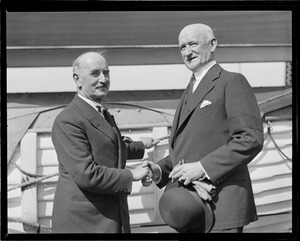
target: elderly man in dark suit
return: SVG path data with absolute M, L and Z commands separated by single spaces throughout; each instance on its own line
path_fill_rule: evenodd
M 125 169 L 126 159 L 139 159 L 143 157 L 145 148 L 151 148 L 154 143 L 152 138 L 144 138 L 142 142 L 134 142 L 127 138 L 123 138 L 113 118 L 101 103 L 103 97 L 108 93 L 110 85 L 109 69 L 106 59 L 98 52 L 88 52 L 78 57 L 73 64 L 73 76 L 78 92 L 72 101 L 57 117 L 53 125 L 52 137 L 59 163 L 59 177 L 55 194 L 52 221 L 52 232 L 83 233 L 126 233 L 130 232 L 129 214 L 127 200 L 127 195 L 131 193 L 132 182 L 140 180 L 149 174 L 150 168 L 140 165 L 133 169 Z
M 247 166 L 261 150 L 263 146 L 263 126 L 257 102 L 252 90 L 246 79 L 242 74 L 229 72 L 225 70 L 215 61 L 214 52 L 217 46 L 217 41 L 210 26 L 202 24 L 191 24 L 182 29 L 179 35 L 179 45 L 183 61 L 187 68 L 193 72 L 190 82 L 185 90 L 179 103 L 176 111 L 169 141 L 170 155 L 155 164 L 148 162 L 153 172 L 152 179 L 146 177 L 143 181 L 145 186 L 149 185 L 153 179 L 160 188 L 176 181 L 187 187 L 193 186 L 205 202 L 209 203 L 214 216 L 214 223 L 208 232 L 226 232 L 237 233 L 242 232 L 244 226 L 258 219 L 256 210 L 249 172 Z M 162 213 L 168 213 L 168 219 L 174 213 L 173 219 L 177 218 L 171 207 L 176 205 L 171 199 L 168 205 L 159 208 L 168 209 Z M 198 232 L 184 227 L 184 232 Z

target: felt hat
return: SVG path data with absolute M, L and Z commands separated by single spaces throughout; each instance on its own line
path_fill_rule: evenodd
M 162 217 L 166 224 L 173 228 L 177 231 L 186 233 L 190 232 L 195 233 L 205 233 L 209 232 L 212 227 L 214 223 L 214 216 L 209 203 L 202 200 L 192 186 L 186 186 L 176 180 L 168 184 L 159 202 L 159 210 Z

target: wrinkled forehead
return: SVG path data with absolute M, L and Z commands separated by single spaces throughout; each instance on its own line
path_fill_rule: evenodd
M 108 65 L 106 60 L 102 55 L 95 53 L 88 53 L 80 58 L 78 61 L 79 65 L 78 66 L 80 70 L 84 70 L 99 69 L 103 70 L 104 69 L 108 69 Z
M 193 25 L 189 25 L 182 29 L 182 30 L 179 35 L 178 40 L 180 44 L 183 41 L 194 40 L 196 39 L 200 41 L 205 41 L 214 38 L 213 32 L 211 28 L 209 26 L 202 24 L 191 24 Z

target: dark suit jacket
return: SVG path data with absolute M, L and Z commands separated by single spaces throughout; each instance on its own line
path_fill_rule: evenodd
M 111 233 L 130 232 L 127 196 L 131 191 L 132 183 L 132 175 L 130 170 L 125 169 L 126 159 L 138 159 L 143 157 L 144 153 L 143 143 L 138 142 L 125 143 L 120 137 L 120 133 L 116 126 L 117 134 L 109 123 L 92 107 L 82 99 L 76 95 L 73 100 L 57 117 L 54 123 L 52 131 L 52 139 L 56 151 L 59 164 L 59 177 L 55 194 L 52 221 L 52 232 L 88 233 L 111 232 Z
M 243 75 L 226 71 L 216 63 L 208 72 L 192 95 L 188 95 L 190 88 L 190 83 L 184 92 L 177 109 L 175 115 L 170 138 L 170 155 L 158 162 L 163 172 L 162 182 L 157 186 L 162 187 L 169 183 L 168 175 L 174 166 L 179 160 L 184 159 L 186 163 L 200 161 L 211 181 L 217 188 L 217 193 L 213 200 L 212 204 L 215 216 L 215 224 L 214 229 L 225 229 L 243 226 L 257 219 L 256 211 L 250 177 L 248 170 L 247 165 L 261 150 L 263 145 L 263 126 L 256 98 L 249 84 Z M 211 104 L 201 108 L 203 101 L 210 101 Z

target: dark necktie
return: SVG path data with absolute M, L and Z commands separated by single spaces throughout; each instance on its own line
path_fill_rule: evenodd
M 115 127 L 116 126 L 112 116 L 110 114 L 107 110 L 108 110 L 105 106 L 101 105 L 102 106 L 96 106 L 98 110 L 109 124 L 113 127 Z
M 125 161 L 123 165 L 123 162 L 122 153 L 121 134 L 114 120 L 114 118 L 107 110 L 107 108 L 102 105 L 100 106 L 96 106 L 98 110 L 103 116 L 106 120 L 112 127 L 117 136 L 118 144 L 118 164 L 117 168 L 120 169 L 124 169 L 125 167 Z M 125 223 L 127 222 L 127 214 L 122 207 L 121 211 L 122 215 L 121 216 L 122 222 Z M 125 196 L 121 195 L 119 196 L 120 200 L 121 198 L 124 199 L 124 197 Z M 125 232 L 124 229 L 123 225 L 122 228 L 122 232 Z M 125 201 L 121 200 L 121 204 L 122 203 Z
M 104 111 L 107 110 L 106 107 L 105 108 L 102 104 L 101 106 L 96 106 L 97 110 L 104 116 Z
M 118 141 L 118 147 L 121 148 L 121 134 L 116 124 L 113 116 L 109 113 L 107 108 L 102 105 L 100 106 L 96 106 L 98 110 L 103 116 L 105 119 L 111 126 L 115 133 L 116 133 Z M 122 157 L 121 150 L 119 150 L 119 155 L 118 168 L 121 168 L 122 164 Z

